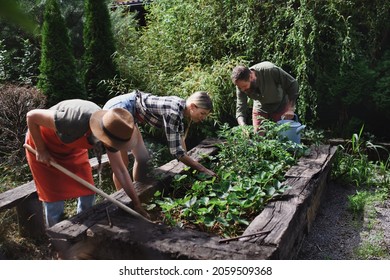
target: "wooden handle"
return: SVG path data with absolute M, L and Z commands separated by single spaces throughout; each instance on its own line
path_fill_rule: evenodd
M 107 194 L 93 185 L 78 176 L 57 163 L 52 161 L 49 163 L 54 167 L 83 185 L 92 190 L 113 203 L 125 211 L 135 216 L 151 223 L 153 223 L 152 222 L 137 212 Z M 24 143 L 23 147 L 27 149 L 29 151 L 36 155 L 36 151 L 29 145 Z

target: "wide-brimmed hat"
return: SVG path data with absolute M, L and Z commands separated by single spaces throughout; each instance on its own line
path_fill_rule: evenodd
M 130 112 L 122 108 L 114 108 L 109 110 L 100 110 L 93 113 L 90 119 L 90 127 L 92 132 L 95 137 L 104 143 L 104 144 L 116 149 L 119 150 L 126 146 L 131 139 L 134 129 L 134 119 Z

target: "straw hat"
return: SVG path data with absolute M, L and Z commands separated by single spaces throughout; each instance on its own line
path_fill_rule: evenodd
M 93 113 L 90 119 L 90 127 L 92 132 L 94 136 L 104 143 L 104 144 L 119 150 L 126 146 L 131 139 L 132 134 L 134 129 L 134 119 L 130 112 L 122 108 L 115 108 L 108 110 L 100 110 Z

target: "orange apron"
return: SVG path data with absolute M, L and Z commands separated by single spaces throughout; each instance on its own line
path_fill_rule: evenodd
M 74 198 L 82 196 L 94 194 L 94 192 L 88 188 L 52 166 L 48 166 L 36 160 L 36 156 L 30 152 L 26 150 L 26 155 L 28 163 L 34 179 L 38 195 L 41 201 L 52 202 Z M 54 130 L 45 127 L 41 127 L 41 134 L 48 150 L 53 158 L 57 163 L 88 182 L 94 184 L 92 173 L 92 169 L 89 162 L 88 149 L 92 148 L 92 145 L 88 143 L 87 138 L 90 132 L 87 133 L 82 137 L 71 143 L 67 144 L 63 143 L 57 135 Z M 26 139 L 26 143 L 35 148 L 34 143 L 29 132 L 27 132 Z

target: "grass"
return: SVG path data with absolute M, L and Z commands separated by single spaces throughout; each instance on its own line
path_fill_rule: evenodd
M 386 260 L 390 259 L 390 255 L 388 251 L 387 247 L 383 240 L 384 240 L 384 232 L 382 231 L 373 233 L 371 232 L 367 232 L 362 235 L 363 240 L 359 246 L 354 253 L 355 258 L 361 260 L 365 260 L 382 259 Z
M 384 240 L 384 231 L 379 222 L 379 214 L 376 209 L 377 206 L 381 206 L 388 197 L 388 192 L 372 192 L 364 191 L 357 194 L 357 196 L 349 200 L 351 204 L 365 205 L 358 213 L 362 213 L 363 220 L 362 229 L 360 236 L 361 238 L 361 242 L 354 252 L 354 258 L 357 259 L 369 260 L 376 259 L 390 259 L 390 253 Z

